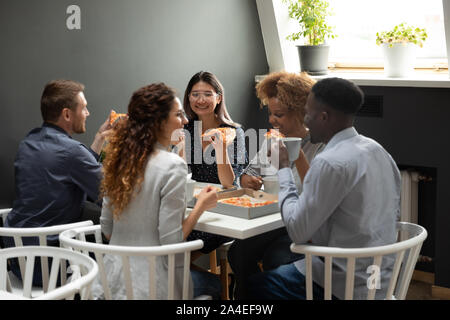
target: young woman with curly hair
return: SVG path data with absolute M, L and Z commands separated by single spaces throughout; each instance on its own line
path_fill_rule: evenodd
M 156 83 L 141 88 L 134 93 L 128 107 L 128 118 L 118 120 L 105 151 L 106 155 L 103 165 L 104 178 L 101 184 L 101 190 L 104 200 L 100 221 L 104 235 L 115 245 L 144 246 L 162 245 L 183 242 L 192 230 L 203 211 L 215 206 L 217 202 L 217 193 L 210 187 L 204 188 L 199 195 L 197 203 L 189 216 L 185 220 L 186 198 L 187 164 L 181 157 L 169 151 L 173 143 L 171 139 L 175 131 L 182 129 L 187 122 L 182 106 L 173 89 L 162 83 Z M 211 295 L 215 298 L 220 297 L 220 282 L 217 277 L 211 274 L 191 271 L 194 288 L 190 295 L 197 296 L 203 294 Z M 136 286 L 134 294 L 137 299 L 145 299 L 148 295 L 148 261 L 143 258 L 135 258 L 131 260 L 132 278 Z M 125 298 L 125 289 L 121 280 L 120 271 L 121 259 L 109 256 L 106 265 L 109 278 L 116 280 L 111 289 L 114 299 Z M 167 299 L 167 265 L 161 258 L 157 263 L 156 269 L 158 276 L 158 299 Z M 182 279 L 183 265 L 177 261 L 176 278 Z M 177 298 L 181 298 L 181 286 L 176 291 Z M 93 290 L 100 296 L 99 290 Z
M 302 145 L 298 159 L 291 163 L 291 169 L 299 194 L 302 190 L 302 183 L 311 162 L 315 155 L 323 149 L 324 145 L 311 143 L 308 129 L 304 122 L 306 101 L 315 81 L 305 73 L 298 74 L 282 71 L 269 74 L 256 87 L 257 96 L 261 101 L 261 106 L 268 106 L 269 123 L 282 134 L 287 137 L 297 137 L 302 138 Z M 236 278 L 236 284 L 235 297 L 240 298 L 247 298 L 246 281 L 249 275 L 260 271 L 257 262 L 262 261 L 263 270 L 269 270 L 298 259 L 298 255 L 292 253 L 289 247 L 291 242 L 285 227 L 244 240 L 235 240 L 228 253 L 229 261 Z M 262 185 L 262 176 L 276 175 L 277 169 L 266 165 L 269 163 L 267 157 L 267 140 L 265 140 L 260 150 L 240 177 L 240 186 L 259 190 Z
M 261 100 L 261 107 L 268 106 L 269 122 L 273 128 L 277 130 L 286 137 L 297 137 L 302 138 L 302 147 L 299 154 L 299 158 L 292 164 L 296 182 L 301 189 L 301 182 L 304 178 L 309 167 L 308 164 L 316 153 L 323 148 L 323 144 L 310 144 L 309 129 L 304 125 L 305 107 L 307 98 L 315 81 L 305 73 L 298 74 L 283 71 L 270 74 L 259 83 L 256 86 L 257 97 Z M 261 175 L 275 175 L 277 171 L 273 168 L 262 168 L 260 165 L 266 163 L 267 145 L 264 143 L 261 150 L 258 154 L 250 163 L 241 176 L 240 182 L 241 186 L 258 190 L 262 187 L 262 183 Z

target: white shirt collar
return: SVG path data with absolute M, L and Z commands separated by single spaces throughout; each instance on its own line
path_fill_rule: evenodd
M 353 126 L 342 130 L 334 135 L 327 144 L 325 148 L 324 147 L 324 151 L 335 146 L 336 145 L 340 142 L 348 139 L 358 135 L 358 133 L 354 127 Z

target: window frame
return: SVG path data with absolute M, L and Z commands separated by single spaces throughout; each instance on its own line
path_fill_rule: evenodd
M 269 66 L 269 72 L 278 71 L 282 69 L 293 72 L 300 72 L 300 67 L 298 59 L 297 49 L 294 43 L 285 39 L 285 34 L 290 33 L 286 30 L 292 29 L 292 22 L 289 17 L 285 5 L 279 0 L 256 0 L 257 7 L 261 25 L 266 53 Z M 450 35 L 447 35 L 450 29 L 450 0 L 443 0 L 445 38 L 447 46 L 447 58 L 419 58 L 416 62 L 415 69 L 421 69 L 429 71 L 442 73 L 443 69 L 448 71 L 448 64 L 450 48 Z M 329 59 L 329 69 L 334 70 L 358 69 L 377 70 L 383 70 L 383 59 L 362 59 L 335 60 Z

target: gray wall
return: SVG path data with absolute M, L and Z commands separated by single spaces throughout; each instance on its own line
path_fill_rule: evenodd
M 382 118 L 358 117 L 354 125 L 359 132 L 376 140 L 392 155 L 397 164 L 413 168 L 432 168 L 436 173 L 435 179 L 427 189 L 435 189 L 434 195 L 429 195 L 419 212 L 419 224 L 424 225 L 429 232 L 421 254 L 432 257 L 433 261 L 433 270 L 435 274 L 435 285 L 450 288 L 450 202 L 448 201 L 450 193 L 450 146 L 448 140 L 450 136 L 450 89 L 424 88 L 380 87 L 361 87 L 366 95 L 382 96 L 383 100 L 383 114 Z M 425 187 L 429 183 L 423 183 Z
M 0 0 L 0 7 L 0 151 L 0 207 L 11 206 L 14 195 L 13 160 L 19 143 L 31 128 L 42 125 L 39 101 L 44 86 L 50 80 L 60 78 L 74 79 L 87 85 L 85 93 L 91 115 L 87 121 L 87 133 L 74 137 L 89 146 L 96 131 L 113 107 L 118 112 L 125 112 L 132 92 L 143 85 L 162 80 L 176 89 L 182 98 L 189 78 L 198 71 L 207 70 L 216 74 L 225 87 L 227 104 L 233 119 L 246 127 L 257 126 L 262 122 L 252 116 L 259 108 L 254 92 L 254 75 L 267 73 L 268 69 L 255 0 L 69 0 Z M 81 30 L 68 31 L 66 27 L 66 8 L 74 3 L 81 7 Z

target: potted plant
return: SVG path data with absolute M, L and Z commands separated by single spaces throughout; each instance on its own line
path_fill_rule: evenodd
M 299 25 L 300 31 L 287 36 L 286 40 L 296 41 L 303 37 L 305 45 L 297 45 L 299 55 L 301 71 L 305 71 L 312 75 L 320 75 L 328 73 L 328 63 L 329 45 L 326 44 L 326 39 L 330 38 L 334 39 L 335 35 L 332 27 L 327 25 L 326 19 L 331 13 L 328 1 L 324 0 L 283 0 L 283 2 L 288 4 L 288 9 L 289 17 L 296 20 Z
M 389 31 L 377 32 L 376 37 L 376 45 L 382 45 L 384 57 L 384 67 L 386 76 L 391 77 L 404 77 L 409 75 L 414 69 L 415 51 L 416 46 L 423 47 L 423 43 L 428 37 L 426 30 L 416 27 L 410 26 L 405 23 L 401 23 Z

